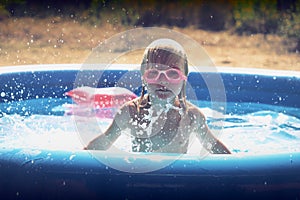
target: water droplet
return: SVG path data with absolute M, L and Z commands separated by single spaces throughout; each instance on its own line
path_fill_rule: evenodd
M 69 160 L 73 160 L 76 156 L 77 155 L 71 155 L 69 158 Z

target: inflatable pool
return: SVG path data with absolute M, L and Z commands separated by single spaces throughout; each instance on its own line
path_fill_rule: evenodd
M 45 138 L 39 137 L 44 133 L 39 129 L 39 136 L 35 135 L 35 140 L 31 139 L 30 127 L 39 127 L 43 116 L 59 117 L 60 123 L 64 126 L 64 105 L 73 103 L 65 94 L 72 89 L 81 65 L 39 65 L 35 66 L 0 67 L 0 193 L 4 199 L 98 199 L 107 198 L 116 199 L 155 199 L 159 198 L 176 199 L 180 198 L 211 199 L 300 199 L 300 151 L 297 146 L 299 142 L 300 94 L 299 90 L 300 82 L 300 73 L 296 72 L 230 68 L 217 68 L 217 72 L 190 72 L 188 79 L 202 105 L 209 105 L 211 93 L 207 89 L 202 78 L 212 76 L 216 73 L 220 75 L 223 81 L 226 94 L 227 105 L 226 112 L 229 117 L 237 114 L 249 117 L 258 117 L 259 125 L 246 133 L 251 137 L 256 137 L 255 132 L 266 127 L 262 122 L 266 120 L 265 124 L 273 125 L 269 118 L 274 115 L 281 130 L 278 132 L 280 144 L 274 148 L 268 151 L 273 146 L 266 140 L 260 140 L 261 144 L 255 150 L 243 149 L 247 140 L 241 141 L 238 148 L 230 145 L 232 136 L 226 136 L 224 140 L 233 153 L 229 155 L 211 155 L 201 158 L 192 154 L 183 155 L 165 154 L 137 154 L 124 158 L 124 154 L 112 153 L 101 151 L 95 152 L 85 151 L 78 148 L 67 148 L 73 137 L 56 141 L 52 148 L 38 146 Z M 112 87 L 126 73 L 138 74 L 138 72 L 130 69 L 126 66 L 119 65 L 114 69 L 103 71 L 98 87 Z M 134 162 L 136 169 L 168 163 L 164 166 L 152 171 L 135 173 L 131 171 L 122 171 L 103 163 L 101 159 L 116 166 Z M 242 128 L 247 129 L 248 124 L 234 116 L 225 122 L 229 131 L 237 121 L 244 123 Z M 51 121 L 47 118 L 45 125 L 47 133 L 46 140 L 56 135 L 58 130 L 48 126 Z M 274 141 L 278 135 L 271 134 L 267 138 Z M 131 82 L 139 81 L 141 77 L 134 75 Z M 19 124 L 30 119 L 34 119 L 25 126 Z M 141 88 L 135 88 L 134 92 L 138 96 Z M 28 130 L 28 136 L 21 135 Z M 260 105 L 265 109 L 263 113 L 260 109 Z M 23 138 L 20 142 L 16 143 L 19 137 Z M 30 144 L 24 145 L 27 138 Z M 9 133 L 14 136 L 11 139 Z

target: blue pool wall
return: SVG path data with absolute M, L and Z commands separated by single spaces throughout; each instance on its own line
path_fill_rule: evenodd
M 257 199 L 261 200 L 270 199 L 299 199 L 300 165 L 300 154 L 284 155 L 247 156 L 243 157 L 227 156 L 210 156 L 203 160 L 192 156 L 184 156 L 163 169 L 145 173 L 131 173 L 119 171 L 106 166 L 94 158 L 86 151 L 73 152 L 44 150 L 37 153 L 38 150 L 20 149 L 0 150 L 0 195 L 6 199 L 167 199 Z M 99 152 L 98 157 L 112 160 L 116 163 L 124 158 L 118 155 L 108 155 L 104 152 Z M 146 156 L 140 155 L 136 160 L 139 164 L 150 163 Z M 162 160 L 174 159 L 174 155 L 159 155 Z
M 286 154 L 250 156 L 226 155 L 214 155 L 201 160 L 195 156 L 184 155 L 166 167 L 155 171 L 144 173 L 132 173 L 119 171 L 103 164 L 93 157 L 89 151 L 58 151 L 42 149 L 10 149 L 2 148 L 0 152 L 0 195 L 5 199 L 132 199 L 167 199 L 253 199 L 300 199 L 300 152 Z M 247 71 L 240 69 L 219 69 L 218 74 L 222 77 L 227 101 L 238 103 L 248 102 L 300 108 L 299 94 L 300 78 L 299 73 L 293 72 L 251 70 Z M 35 67 L 25 66 L 14 68 L 2 68 L 0 72 L 0 101 L 5 104 L 16 103 L 20 101 L 39 98 L 68 99 L 63 94 L 73 88 L 78 72 L 79 66 L 49 65 Z M 95 87 L 106 87 L 113 86 L 117 79 L 127 73 L 132 73 L 133 81 L 140 81 L 138 71 L 129 71 L 125 69 L 105 71 L 99 82 Z M 189 82 L 195 90 L 200 100 L 210 101 L 209 91 L 203 79 L 195 72 L 191 72 L 189 76 Z M 122 164 L 122 157 L 118 155 L 107 155 L 106 152 L 99 151 L 97 156 Z M 136 159 L 140 165 L 155 161 L 149 161 L 147 155 L 141 154 Z M 174 159 L 174 154 L 159 155 L 162 161 Z M 215 76 L 215 72 L 202 72 L 201 77 Z M 141 88 L 131 88 L 130 83 L 125 86 L 138 94 Z M 88 73 L 94 74 L 92 70 Z M 105 81 L 107 77 L 109 81 Z
M 271 75 L 266 72 L 260 74 L 253 70 L 253 74 L 241 74 L 238 68 L 229 71 L 213 72 L 189 72 L 188 81 L 196 93 L 198 100 L 211 101 L 209 92 L 213 87 L 208 88 L 205 83 L 205 79 L 215 78 L 216 72 L 221 78 L 224 85 L 227 102 L 237 102 L 235 103 L 249 102 L 291 107 L 300 108 L 300 97 L 299 86 L 300 75 L 296 73 L 291 73 L 287 76 L 282 75 L 279 70 L 277 74 L 272 71 Z M 50 69 L 41 71 L 9 72 L 0 73 L 0 85 L 1 83 L 0 94 L 6 94 L 0 97 L 0 102 L 6 102 L 15 101 L 38 98 L 65 98 L 64 93 L 70 90 L 74 87 L 74 83 L 78 74 L 78 70 L 72 70 L 68 69 L 59 71 Z M 140 77 L 140 73 L 136 70 L 130 71 L 126 70 L 107 70 L 101 71 L 101 76 L 92 87 L 113 87 L 124 74 L 133 79 L 122 86 L 134 91 L 138 96 L 142 88 L 130 88 L 130 82 L 141 82 Z M 84 74 L 88 77 L 89 74 L 99 73 L 99 70 L 85 70 Z

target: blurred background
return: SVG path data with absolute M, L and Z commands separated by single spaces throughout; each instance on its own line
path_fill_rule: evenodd
M 42 1 L 26 0 L 0 0 L 0 66 L 39 64 L 82 63 L 96 46 L 101 42 L 117 33 L 137 27 L 148 27 L 155 26 L 168 28 L 178 31 L 191 37 L 200 43 L 217 66 L 246 67 L 271 69 L 300 70 L 300 0 L 187 0 L 183 1 L 157 0 L 144 1 L 114 0 L 46 0 Z

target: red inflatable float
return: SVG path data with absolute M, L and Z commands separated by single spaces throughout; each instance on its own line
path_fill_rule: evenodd
M 76 104 L 72 105 L 66 114 L 70 114 L 84 116 L 94 116 L 106 118 L 112 118 L 119 107 L 123 105 L 124 103 L 133 99 L 137 97 L 137 95 L 125 88 L 118 87 L 96 88 L 89 87 L 85 86 L 86 87 L 80 87 L 67 92 L 64 94 L 66 95 L 72 98 L 72 99 Z

